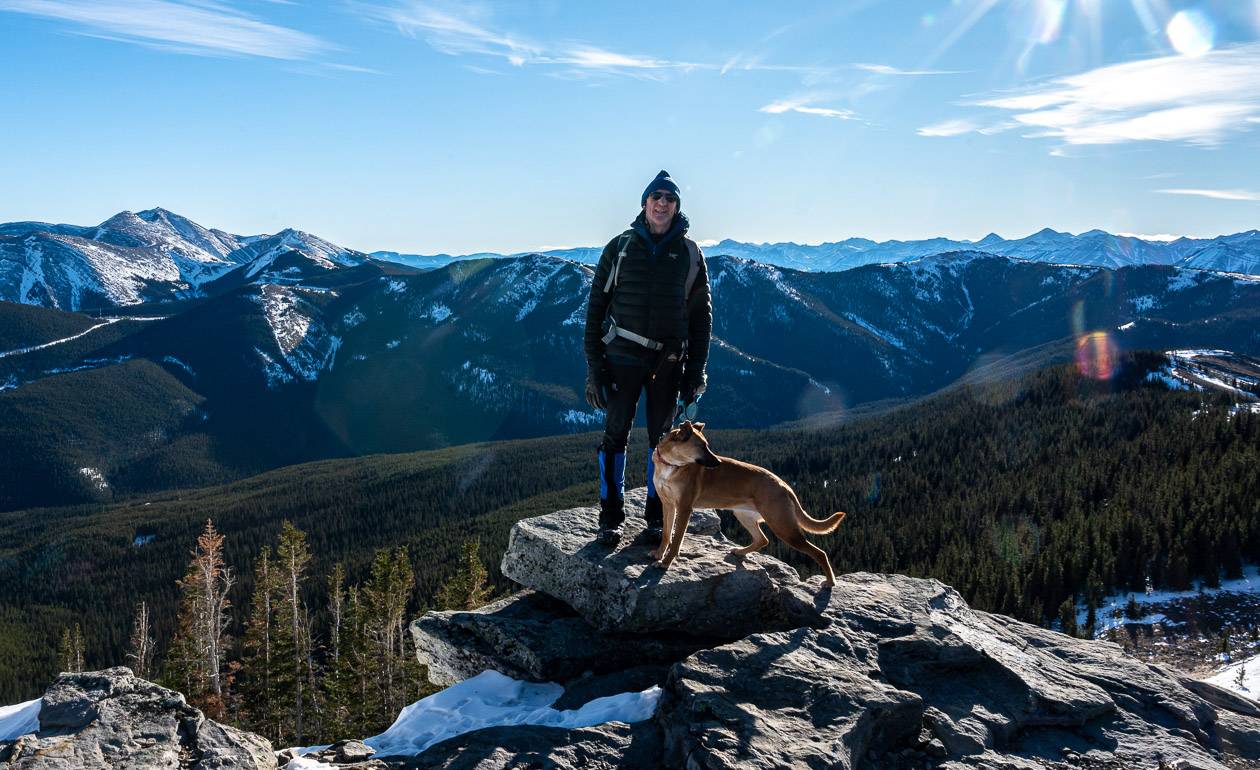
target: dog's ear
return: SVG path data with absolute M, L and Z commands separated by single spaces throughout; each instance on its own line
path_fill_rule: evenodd
M 679 440 L 685 440 L 692 435 L 692 423 L 689 421 L 684 421 L 678 429 L 679 437 L 678 435 Z
M 702 432 L 705 426 L 705 423 L 695 423 L 693 426 L 694 430 L 698 432 Z

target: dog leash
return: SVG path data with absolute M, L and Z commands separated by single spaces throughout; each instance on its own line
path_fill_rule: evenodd
M 671 423 L 677 423 L 681 417 L 689 421 L 694 421 L 698 413 L 698 404 L 702 394 L 697 394 L 694 401 L 689 404 L 685 404 L 681 398 L 677 398 L 677 405 L 675 414 Z

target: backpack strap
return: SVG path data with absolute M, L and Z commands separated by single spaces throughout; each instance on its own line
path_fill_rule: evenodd
M 685 283 L 685 289 L 684 298 L 689 299 L 696 280 L 702 265 L 702 257 L 698 246 L 692 239 L 684 238 L 690 255 L 690 262 L 687 277 Z
M 604 290 L 606 294 L 611 293 L 618 283 L 619 276 L 619 272 L 622 262 L 626 256 L 626 248 L 630 240 L 633 235 L 633 231 L 627 229 L 620 237 L 618 245 L 618 254 L 613 268 L 610 272 Z

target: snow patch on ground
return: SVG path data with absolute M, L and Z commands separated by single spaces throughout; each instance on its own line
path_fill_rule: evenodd
M 846 312 L 842 315 L 850 321 L 866 330 L 878 338 L 899 349 L 906 350 L 906 345 L 901 339 L 890 333 L 878 328 L 861 317 L 851 313 Z
M 1243 660 L 1231 663 L 1223 667 L 1215 674 L 1203 680 L 1254 700 L 1260 699 L 1260 654 Z
M 426 308 L 419 312 L 417 316 L 420 319 L 428 319 L 435 323 L 440 323 L 452 317 L 452 310 L 445 304 L 436 302 L 431 304 Z
M 539 725 L 570 729 L 593 726 L 612 721 L 635 723 L 651 718 L 661 695 L 661 689 L 655 686 L 641 692 L 631 692 L 596 699 L 577 709 L 560 711 L 550 707 L 564 692 L 564 687 L 553 683 L 542 684 L 518 681 L 493 670 L 489 670 L 407 706 L 384 733 L 365 739 L 364 743 L 377 750 L 376 756 L 397 756 L 414 755 L 445 739 L 474 730 L 501 725 Z
M 353 328 L 366 320 L 366 315 L 356 307 L 344 315 L 342 321 L 347 328 Z
M 41 698 L 9 706 L 0 706 L 0 741 L 12 740 L 21 736 L 37 732 L 39 728 L 39 714 L 41 706 Z
M 1205 274 L 1201 271 L 1189 269 L 1174 268 L 1174 274 L 1170 277 L 1167 288 L 1171 292 L 1177 292 L 1192 288 L 1198 285 Z
M 133 547 L 141 547 L 156 541 L 156 535 L 150 534 L 148 535 L 136 535 L 133 540 Z
M 1152 295 L 1141 295 L 1130 300 L 1133 307 L 1134 311 L 1139 313 L 1148 311 L 1154 309 L 1157 305 L 1157 299 Z
M 191 376 L 196 376 L 194 371 L 190 365 L 173 356 L 167 355 L 162 358 L 162 361 L 171 364 L 180 368 Z
M 24 354 L 67 342 L 80 338 L 100 328 L 122 320 L 121 318 L 110 318 L 83 331 L 68 337 L 33 346 L 26 347 L 4 352 L 0 352 L 0 358 Z
M 307 381 L 315 381 L 322 371 L 332 369 L 336 353 L 342 342 L 341 338 L 330 334 L 316 318 L 317 312 L 302 295 L 306 290 L 299 287 L 264 285 L 259 297 L 277 345 L 293 373 Z M 269 388 L 273 380 L 269 374 Z
M 92 467 L 81 467 L 77 471 L 90 482 L 99 491 L 104 491 L 110 487 L 100 470 Z
M 560 421 L 566 424 L 579 425 L 597 425 L 602 424 L 604 418 L 601 414 L 593 412 L 585 412 L 571 409 L 559 414 Z
M 1145 592 L 1123 592 L 1111 594 L 1103 599 L 1096 612 L 1095 638 L 1104 638 L 1110 628 L 1119 628 L 1129 624 L 1167 623 L 1164 615 L 1158 611 L 1158 607 L 1168 603 L 1195 597 L 1201 592 L 1210 595 L 1222 593 L 1260 594 L 1260 567 L 1250 565 L 1245 567 L 1241 578 L 1221 582 L 1218 588 L 1206 587 L 1199 581 L 1188 591 L 1156 590 L 1149 587 Z M 1125 613 L 1131 596 L 1141 615 L 1138 619 L 1130 619 Z M 1078 605 L 1077 619 L 1078 627 L 1084 627 L 1087 616 L 1087 608 Z

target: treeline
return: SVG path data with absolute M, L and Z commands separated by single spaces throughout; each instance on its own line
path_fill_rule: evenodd
M 307 600 L 314 580 L 306 534 L 285 520 L 275 546 L 265 546 L 254 561 L 252 593 L 248 604 L 237 612 L 230 598 L 237 577 L 225 558 L 225 536 L 207 519 L 183 577 L 177 582 L 180 598 L 174 633 L 161 657 L 148 602 L 138 603 L 124 661 L 137 675 L 176 689 L 210 717 L 265 736 L 277 747 L 329 743 L 349 737 L 362 737 L 384 731 L 403 707 L 430 691 L 407 628 L 415 583 L 407 549 L 377 549 L 366 582 L 347 586 L 345 569 L 338 562 L 324 578 L 326 604 L 318 608 Z M 441 609 L 474 609 L 485 602 L 489 589 L 475 539 L 464 544 L 462 565 L 438 593 Z M 81 623 L 64 629 L 58 651 L 58 669 L 79 672 L 86 667 Z M 234 617 L 246 618 L 241 637 L 230 633 Z
M 1239 410 L 1224 396 L 1178 391 L 1143 377 L 1167 361 L 1157 354 L 1126 357 L 1116 378 L 1102 383 L 1083 377 L 1071 366 L 1049 368 L 1015 380 L 961 387 L 901 409 L 835 427 L 740 431 L 707 428 L 715 452 L 767 466 L 793 485 L 807 509 L 817 515 L 843 509 L 850 514 L 836 534 L 818 539 L 839 572 L 866 570 L 935 577 L 957 588 L 973 606 L 1040 623 L 1053 622 L 1066 601 L 1095 602 L 1106 592 L 1154 587 L 1183 588 L 1237 574 L 1243 563 L 1260 563 L 1260 416 Z M 238 607 L 250 606 L 259 552 L 274 545 L 284 519 L 305 532 L 313 571 L 305 596 L 322 639 L 329 640 L 328 609 L 335 595 L 325 579 L 340 562 L 348 584 L 368 584 L 379 549 L 407 548 L 415 583 L 412 611 L 437 604 L 438 594 L 464 558 L 462 543 L 478 537 L 493 586 L 508 587 L 497 571 L 511 525 L 522 518 L 595 502 L 594 434 L 463 446 L 438 451 L 319 462 L 282 469 L 221 487 L 167 494 L 121 504 L 0 513 L 0 704 L 36 697 L 56 673 L 55 653 L 63 630 L 81 622 L 87 666 L 97 667 L 124 660 L 136 600 L 147 601 L 157 639 L 173 638 L 188 550 L 210 514 L 224 535 L 225 562 L 238 570 L 229 598 Z M 628 484 L 644 484 L 643 434 L 633 437 Z M 769 550 L 808 574 L 814 565 L 774 541 Z M 228 634 L 246 636 L 246 616 L 233 612 Z M 731 538 L 743 542 L 747 536 L 729 520 Z

